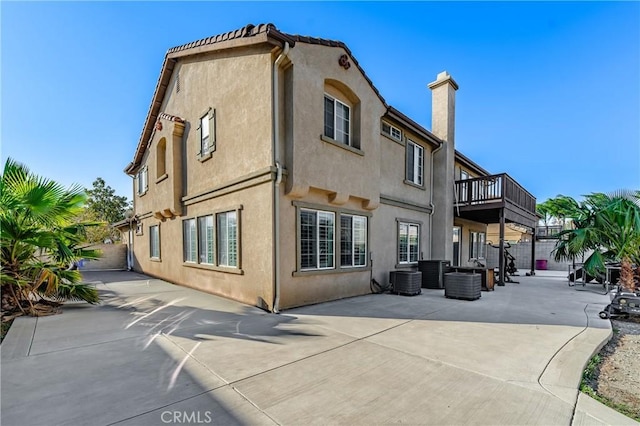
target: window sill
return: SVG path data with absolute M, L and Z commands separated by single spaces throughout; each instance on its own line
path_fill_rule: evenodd
M 210 152 L 204 155 L 198 155 L 198 161 L 202 163 L 212 158 L 212 152 Z
M 361 150 L 357 148 L 339 142 L 333 139 L 327 137 L 321 134 L 320 138 L 322 141 L 346 150 L 355 154 L 362 156 L 364 156 L 364 152 Z
M 162 262 L 161 258 L 153 257 L 152 256 L 149 260 L 153 262 Z
M 145 195 L 148 191 L 149 190 L 145 190 L 145 191 L 141 193 L 139 191 L 137 194 L 138 197 L 141 197 Z
M 166 173 L 157 178 L 155 183 L 157 184 L 168 178 L 168 174 Z
M 417 262 L 413 263 L 399 263 L 394 266 L 395 269 L 413 269 L 417 268 L 418 264 Z
M 369 265 L 364 267 L 348 267 L 333 269 L 324 269 L 302 270 L 292 272 L 292 277 L 301 277 L 313 275 L 322 275 L 339 274 L 359 272 L 369 272 L 371 269 Z
M 406 180 L 403 180 L 404 183 L 410 186 L 412 186 L 419 189 L 424 190 L 426 189 L 424 185 L 420 185 L 413 182 L 405 179 Z
M 244 275 L 244 271 L 241 269 L 230 267 L 225 267 L 205 264 L 201 264 L 188 262 L 183 262 L 183 266 L 187 267 L 192 268 L 207 270 L 218 272 L 233 274 L 240 275 Z

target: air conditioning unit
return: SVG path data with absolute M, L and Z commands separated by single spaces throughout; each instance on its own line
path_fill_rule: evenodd
M 444 274 L 445 297 L 450 298 L 468 300 L 475 300 L 481 298 L 481 286 L 482 280 L 480 274 L 474 274 L 465 273 L 451 272 Z
M 401 295 L 412 296 L 421 294 L 422 272 L 416 271 L 390 271 L 390 281 L 392 285 L 392 292 Z
M 444 289 L 444 274 L 448 272 L 451 265 L 451 262 L 447 260 L 420 260 L 418 263 L 418 270 L 422 272 L 422 288 L 437 289 Z

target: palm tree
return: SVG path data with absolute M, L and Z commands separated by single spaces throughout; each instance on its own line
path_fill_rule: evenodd
M 640 266 L 640 191 L 619 191 L 610 195 L 599 193 L 594 193 L 586 197 L 582 203 L 574 203 L 571 211 L 567 213 L 567 217 L 573 218 L 574 229 L 562 231 L 559 235 L 559 240 L 554 250 L 554 257 L 556 261 L 572 260 L 579 256 L 589 254 L 583 265 L 588 274 L 604 273 L 606 262 L 619 262 L 625 260 Z
M 74 217 L 82 211 L 86 196 L 81 187 L 76 186 L 66 189 L 54 181 L 34 175 L 23 165 L 9 158 L 0 177 L 0 283 L 4 294 L 11 302 L 12 307 L 28 314 L 38 315 L 33 304 L 43 298 L 54 301 L 79 300 L 95 303 L 99 301 L 97 291 L 94 287 L 81 283 L 80 272 L 69 267 L 83 258 L 94 259 L 99 258 L 99 251 L 82 249 L 84 227 L 93 225 L 89 223 L 75 223 Z

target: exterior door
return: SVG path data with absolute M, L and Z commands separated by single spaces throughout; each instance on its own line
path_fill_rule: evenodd
M 452 260 L 453 258 L 452 266 L 460 266 L 460 257 L 461 235 L 461 228 L 456 225 L 453 229 L 453 255 Z

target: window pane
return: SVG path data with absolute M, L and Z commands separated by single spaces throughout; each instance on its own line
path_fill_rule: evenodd
M 183 237 L 184 259 L 187 262 L 197 262 L 197 244 L 196 227 L 196 223 L 195 219 L 191 219 L 183 221 Z
M 401 131 L 398 129 L 394 127 L 391 127 L 391 136 L 399 140 L 401 139 Z
M 418 262 L 419 242 L 419 227 L 416 225 L 411 225 L 409 228 L 409 248 L 410 246 L 409 261 L 412 262 Z
M 150 258 L 160 258 L 159 235 L 159 228 L 156 224 L 156 226 L 150 226 Z
M 407 149 L 407 167 L 406 165 L 407 173 L 407 180 L 413 182 L 415 174 L 414 175 L 415 169 L 415 165 L 414 167 L 415 162 L 414 157 L 415 152 L 414 151 L 414 144 L 408 141 L 406 151 Z
M 340 142 L 349 145 L 349 126 L 350 112 L 348 106 L 337 101 L 336 102 L 336 118 L 335 122 L 336 124 L 335 139 Z
M 341 266 L 353 266 L 353 230 L 352 223 L 353 217 L 348 215 L 341 215 Z
M 334 101 L 330 98 L 325 96 L 324 105 L 324 135 L 328 137 L 333 139 L 335 135 L 334 134 Z
M 221 213 L 217 215 L 218 235 L 218 265 L 224 266 L 237 267 L 238 265 L 238 248 L 237 225 L 237 213 L 233 211 L 231 212 Z
M 318 268 L 332 268 L 334 265 L 334 214 L 327 212 L 318 212 Z
M 200 263 L 213 264 L 213 215 L 198 218 L 198 233 L 199 255 L 199 259 Z
M 353 256 L 354 262 L 354 266 L 366 266 L 366 255 L 367 249 L 366 245 L 367 235 L 367 218 L 363 217 L 353 216 L 353 238 L 354 252 Z
M 399 263 L 408 262 L 408 225 L 400 223 L 399 228 L 399 239 L 398 243 L 399 257 Z
M 415 178 L 414 182 L 419 185 L 423 185 L 423 149 L 420 145 L 415 145 L 416 150 L 415 155 Z
M 301 251 L 300 255 L 301 261 L 301 268 L 304 269 L 317 268 L 317 254 L 316 250 L 317 246 L 317 239 L 316 216 L 315 212 L 302 210 L 300 213 L 300 224 L 301 230 L 300 241 Z

